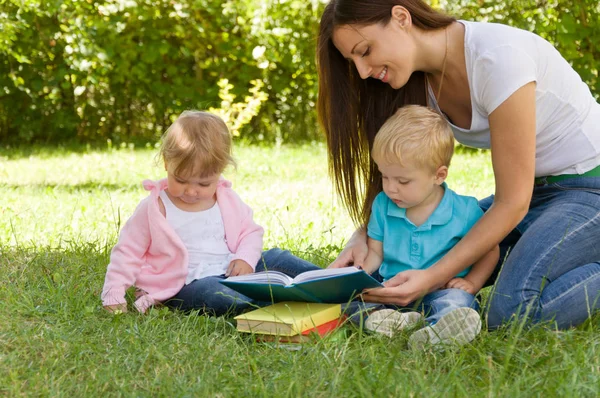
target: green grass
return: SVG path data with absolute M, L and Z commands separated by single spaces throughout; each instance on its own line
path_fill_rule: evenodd
M 145 178 L 160 178 L 164 173 L 155 163 L 153 149 L 85 150 L 74 151 L 41 149 L 0 150 L 0 352 L 0 396 L 417 396 L 597 396 L 600 385 L 600 320 L 597 316 L 576 329 L 560 332 L 541 327 L 527 329 L 517 323 L 497 332 L 485 332 L 472 344 L 457 350 L 412 352 L 406 348 L 406 334 L 393 339 L 365 334 L 349 326 L 333 337 L 292 350 L 254 342 L 250 336 L 237 333 L 231 319 L 179 314 L 165 309 L 153 309 L 146 315 L 131 313 L 114 316 L 102 310 L 99 298 L 109 254 L 119 229 L 145 194 L 139 182 Z M 273 148 L 237 147 L 238 170 L 225 173 L 241 196 L 254 208 L 256 220 L 266 228 L 265 247 L 281 247 L 291 249 L 301 256 L 324 265 L 333 259 L 354 227 L 333 192 L 326 171 L 326 157 L 323 145 Z M 454 158 L 448 185 L 459 193 L 482 197 L 494 191 L 488 153 L 462 151 Z

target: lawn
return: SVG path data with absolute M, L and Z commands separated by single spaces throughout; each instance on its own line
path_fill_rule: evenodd
M 113 316 L 102 309 L 99 297 L 111 249 L 120 228 L 145 193 L 140 183 L 144 178 L 160 178 L 165 174 L 154 158 L 155 149 L 123 147 L 100 150 L 32 149 L 26 150 L 0 149 L 0 281 L 0 396 L 436 396 L 597 396 L 600 388 L 600 317 L 596 316 L 576 329 L 558 332 L 547 327 L 526 328 L 517 323 L 495 332 L 484 331 L 472 344 L 457 350 L 416 352 L 406 349 L 407 334 L 390 339 L 348 326 L 330 338 L 296 347 L 280 347 L 253 341 L 252 336 L 237 333 L 232 319 L 180 314 L 166 309 L 153 309 L 146 315 L 130 313 Z M 236 147 L 238 169 L 225 172 L 237 191 L 255 211 L 255 219 L 266 228 L 265 247 L 283 247 L 323 266 L 334 258 L 354 228 L 334 193 L 327 175 L 325 147 L 318 143 L 312 146 L 263 148 L 251 146 Z M 489 153 L 461 151 L 454 158 L 448 183 L 456 192 L 481 198 L 494 191 Z

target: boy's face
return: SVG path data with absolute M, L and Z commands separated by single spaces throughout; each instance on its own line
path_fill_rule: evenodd
M 204 210 L 211 207 L 214 203 L 217 186 L 220 176 L 218 173 L 207 177 L 197 177 L 193 175 L 176 175 L 167 167 L 167 191 L 171 199 L 178 208 L 188 211 L 195 211 Z
M 437 186 L 441 185 L 447 176 L 447 166 L 442 166 L 434 172 L 425 168 L 420 168 L 406 167 L 396 164 L 378 164 L 378 168 L 382 174 L 383 182 L 383 189 L 385 193 L 398 207 L 408 209 L 428 204 L 430 200 L 435 200 L 434 192 Z

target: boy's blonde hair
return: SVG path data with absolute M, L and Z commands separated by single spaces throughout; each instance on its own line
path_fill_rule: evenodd
M 163 135 L 159 154 L 172 173 L 176 175 L 193 174 L 198 177 L 202 178 L 216 174 L 220 174 L 229 165 L 236 165 L 231 152 L 232 142 L 230 133 L 224 121 L 219 117 L 211 113 L 193 110 L 189 110 L 182 113 Z
M 454 150 L 454 137 L 449 125 L 440 114 L 424 106 L 408 105 L 401 108 L 385 122 L 376 135 L 371 153 L 374 161 L 379 164 L 399 164 L 405 168 L 410 163 L 419 168 L 426 168 L 434 172 L 441 166 L 449 166 Z

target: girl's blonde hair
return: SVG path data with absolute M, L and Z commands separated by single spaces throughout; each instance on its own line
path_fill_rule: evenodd
M 171 172 L 176 175 L 192 174 L 197 177 L 202 178 L 222 173 L 228 165 L 236 165 L 231 152 L 232 142 L 230 133 L 225 123 L 219 116 L 206 112 L 193 110 L 189 110 L 182 113 L 163 135 L 159 154 Z
M 440 114 L 424 106 L 408 105 L 401 108 L 385 122 L 375 137 L 372 152 L 372 159 L 379 164 L 399 164 L 404 167 L 409 165 L 424 168 L 434 172 L 441 166 L 449 166 L 454 152 L 454 137 L 449 125 Z

